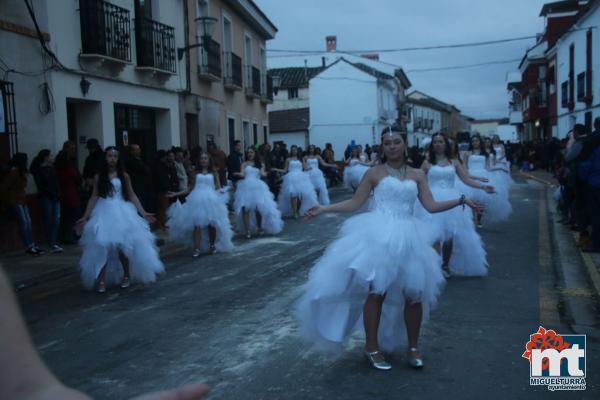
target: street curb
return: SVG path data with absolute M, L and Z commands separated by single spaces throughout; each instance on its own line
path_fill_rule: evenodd
M 531 174 L 523 172 L 524 171 L 519 171 L 519 174 L 529 179 L 535 180 L 539 182 L 543 183 L 550 186 L 555 186 L 558 184 L 555 182 L 550 182 L 543 179 L 537 177 Z
M 586 266 L 586 271 L 592 283 L 592 285 L 595 291 L 596 296 L 600 297 L 600 274 L 597 269 L 593 260 L 590 255 L 578 249 L 581 256 L 584 262 L 585 268 Z M 574 240 L 577 240 L 577 234 L 573 232 Z

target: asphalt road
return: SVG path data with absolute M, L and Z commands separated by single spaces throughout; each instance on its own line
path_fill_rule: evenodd
M 529 363 L 521 357 L 525 344 L 541 324 L 560 333 L 569 333 L 566 316 L 559 313 L 550 237 L 547 231 L 545 189 L 542 185 L 516 178 L 517 182 L 512 196 L 513 216 L 505 223 L 487 225 L 481 230 L 488 254 L 490 273 L 486 278 L 451 278 L 430 320 L 424 327 L 420 346 L 425 358 L 425 369 L 417 371 L 407 368 L 405 354 L 395 354 L 391 360 L 395 368 L 388 372 L 372 370 L 362 355 L 362 337 L 358 335 L 350 340 L 347 353 L 335 360 L 316 352 L 300 340 L 291 310 L 311 266 L 335 234 L 346 215 L 323 216 L 305 225 L 286 219 L 286 228 L 281 236 L 237 241 L 234 253 L 191 259 L 189 250 L 165 257 L 167 272 L 156 284 L 127 290 L 113 289 L 102 295 L 82 291 L 72 284 L 59 291 L 53 284 L 47 296 L 40 296 L 39 287 L 34 296 L 26 290 L 19 295 L 37 347 L 54 372 L 68 384 L 81 389 L 100 399 L 123 399 L 148 391 L 161 389 L 196 380 L 208 382 L 212 388 L 210 399 L 476 399 L 597 398 L 600 390 L 600 365 L 598 343 L 588 340 L 587 363 L 587 391 L 576 393 L 551 393 L 542 387 L 534 388 L 529 385 Z M 338 190 L 332 197 L 336 201 L 349 195 Z

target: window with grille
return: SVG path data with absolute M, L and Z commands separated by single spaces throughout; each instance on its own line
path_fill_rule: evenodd
M 17 131 L 17 126 L 14 96 L 14 85 L 10 82 L 0 80 L 0 136 L 0 164 L 6 164 L 15 153 L 18 152 Z

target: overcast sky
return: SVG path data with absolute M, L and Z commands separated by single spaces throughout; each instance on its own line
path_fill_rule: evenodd
M 324 50 L 326 35 L 337 35 L 338 50 L 381 49 L 453 44 L 535 35 L 543 30 L 544 22 L 539 13 L 543 5 L 550 1 L 538 0 L 302 0 L 254 0 L 257 4 L 274 23 L 279 31 L 275 39 L 268 42 L 266 49 L 312 50 Z M 380 54 L 380 60 L 402 66 L 414 86 L 408 91 L 419 90 L 457 106 L 463 113 L 476 118 L 507 117 L 506 74 L 517 69 L 519 62 L 466 69 L 429 72 L 409 72 L 415 69 L 432 68 L 519 59 L 523 56 L 526 49 L 534 44 L 534 39 L 480 47 Z M 268 52 L 270 60 L 278 54 Z

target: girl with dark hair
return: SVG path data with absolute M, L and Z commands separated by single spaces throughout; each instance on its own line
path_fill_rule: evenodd
M 60 223 L 60 190 L 59 183 L 54 165 L 54 160 L 50 150 L 42 149 L 31 163 L 30 170 L 33 174 L 42 208 L 44 220 L 44 229 L 47 243 L 51 253 L 56 253 L 64 251 L 58 244 L 58 231 Z
M 355 192 L 357 189 L 363 177 L 368 170 L 370 166 L 366 159 L 366 155 L 362 155 L 358 146 L 351 150 L 350 157 L 345 160 L 344 179 L 344 184 Z
M 107 285 L 120 283 L 121 288 L 128 288 L 131 282 L 154 282 L 157 274 L 164 272 L 164 267 L 159 258 L 154 236 L 150 230 L 148 223 L 154 222 L 154 216 L 145 211 L 132 188 L 130 178 L 123 168 L 117 147 L 109 146 L 105 152 L 105 159 L 99 174 L 94 177 L 93 192 L 83 216 L 77 223 L 78 228 L 83 230 L 80 242 L 84 250 L 80 262 L 81 276 L 84 287 L 91 288 L 96 284 L 96 290 L 100 293 L 104 293 Z
M 308 174 L 311 182 L 318 197 L 319 204 L 326 205 L 330 203 L 328 189 L 323 172 L 318 167 L 333 168 L 337 168 L 337 164 L 330 164 L 325 162 L 320 155 L 316 155 L 316 147 L 313 145 L 308 145 L 308 154 L 303 158 L 304 167 Z
M 234 196 L 234 208 L 237 218 L 237 231 L 245 234 L 247 239 L 251 239 L 251 232 L 257 231 L 260 236 L 265 232 L 271 234 L 279 234 L 283 228 L 283 222 L 273 195 L 268 186 L 268 185 L 260 179 L 267 176 L 265 169 L 256 154 L 254 148 L 249 147 L 246 152 L 246 160 L 241 166 L 241 170 L 236 175 L 242 178 L 238 182 Z
M 506 220 L 512 212 L 512 207 L 507 195 L 503 193 L 501 188 L 494 182 L 492 170 L 493 168 L 493 153 L 491 156 L 485 149 L 480 135 L 476 134 L 472 136 L 468 151 L 465 154 L 465 164 L 468 169 L 469 175 L 488 179 L 497 188 L 498 192 L 492 194 L 474 190 L 471 194 L 475 200 L 481 203 L 486 208 L 486 219 L 492 222 Z M 473 216 L 478 227 L 482 227 L 482 214 L 480 213 Z
M 192 176 L 187 190 L 175 193 L 169 192 L 168 197 L 187 196 L 186 201 L 183 205 L 178 201 L 172 204 L 167 212 L 169 219 L 168 223 L 170 236 L 174 241 L 189 242 L 190 234 L 192 234 L 194 250 L 192 257 L 196 258 L 200 256 L 202 239 L 206 242 L 208 236 L 209 251 L 211 255 L 218 251 L 225 252 L 233 249 L 232 238 L 233 234 L 228 216 L 226 191 L 220 193 L 221 187 L 219 177 L 214 168 L 212 160 L 208 153 L 202 152 L 197 158 L 197 164 L 195 168 L 196 174 Z
M 319 204 L 317 196 L 310 179 L 309 175 L 303 171 L 303 165 L 299 151 L 297 146 L 293 145 L 290 150 L 290 155 L 286 160 L 284 168 L 278 171 L 284 173 L 283 182 L 278 199 L 279 208 L 284 216 L 292 216 L 297 219 L 301 215 L 311 208 Z
M 476 204 L 464 195 L 437 203 L 433 198 L 422 170 L 409 167 L 406 162 L 404 139 L 398 131 L 387 128 L 382 134 L 382 143 L 386 161 L 368 170 L 352 199 L 326 206 L 318 206 L 308 211 L 306 220 L 328 212 L 351 212 L 359 210 L 374 191 L 372 210 L 349 218 L 342 226 L 338 238 L 330 244 L 310 272 L 308 282 L 303 286 L 304 293 L 297 305 L 297 314 L 303 335 L 318 344 L 340 349 L 362 318 L 366 335 L 365 354 L 372 366 L 377 369 L 386 370 L 392 369 L 381 351 L 394 351 L 404 343 L 404 328 L 408 337 L 408 362 L 412 368 L 423 368 L 423 360 L 417 346 L 422 319 L 436 302 L 444 282 L 440 267 L 440 259 L 432 246 L 437 234 L 428 225 L 414 216 L 414 204 L 418 199 L 427 211 L 434 213 L 465 205 L 476 208 Z
M 468 276 L 483 276 L 487 274 L 487 266 L 486 255 L 481 238 L 476 231 L 470 215 L 466 210 L 457 208 L 434 214 L 429 213 L 422 208 L 418 207 L 419 213 L 425 221 L 433 225 L 439 234 L 434 247 L 442 257 L 442 272 L 447 279 L 450 274 Z M 421 169 L 427 174 L 427 178 L 433 197 L 437 202 L 452 199 L 460 195 L 455 183 L 458 179 L 474 190 L 483 190 L 489 193 L 494 191 L 493 187 L 484 185 L 471 179 L 458 160 L 452 158 L 451 146 L 449 141 L 443 134 L 437 133 L 432 136 L 429 155 L 429 159 L 422 164 Z
M 27 154 L 23 153 L 15 153 L 9 163 L 9 171 L 0 184 L 0 194 L 3 198 L 3 203 L 17 216 L 20 236 L 23 243 L 26 247 L 26 253 L 32 255 L 40 255 L 45 252 L 35 245 L 33 238 L 31 218 L 28 209 L 26 197 L 26 190 L 29 173 L 27 167 L 28 161 Z

